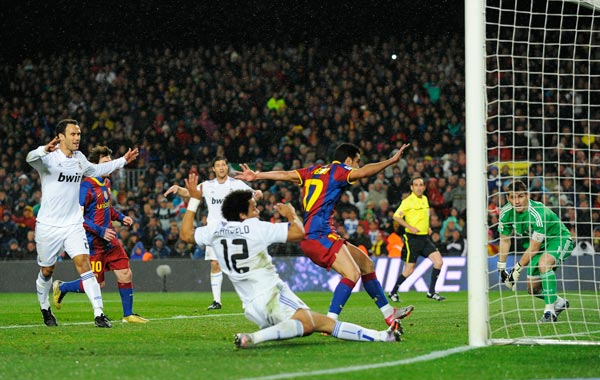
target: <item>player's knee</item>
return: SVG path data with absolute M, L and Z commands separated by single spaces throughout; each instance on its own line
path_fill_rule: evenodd
M 41 267 L 40 271 L 44 277 L 50 277 L 53 275 L 54 269 L 53 267 Z
M 130 268 L 129 268 L 121 270 L 115 271 L 115 274 L 117 278 L 118 282 L 124 283 L 128 283 L 132 281 L 132 272 Z

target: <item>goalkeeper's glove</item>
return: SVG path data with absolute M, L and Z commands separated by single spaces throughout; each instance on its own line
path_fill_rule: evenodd
M 498 260 L 497 264 L 497 268 L 500 276 L 500 278 L 503 283 L 507 280 L 509 275 L 507 271 L 506 270 L 506 262 L 499 262 Z
M 512 290 L 516 290 L 516 284 L 519 278 L 521 271 L 524 268 L 517 262 L 512 269 L 509 274 L 507 279 L 504 282 L 507 287 Z

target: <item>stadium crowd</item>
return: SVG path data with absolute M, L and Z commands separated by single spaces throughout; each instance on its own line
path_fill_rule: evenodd
M 24 153 L 52 140 L 54 127 L 61 118 L 76 118 L 82 126 L 82 152 L 98 144 L 110 146 L 119 158 L 132 146 L 139 146 L 140 156 L 133 164 L 112 176 L 114 206 L 134 219 L 134 226 L 116 229 L 132 260 L 202 257 L 202 249 L 179 241 L 179 228 L 186 202 L 176 196 L 162 196 L 171 184 L 182 184 L 189 171 L 197 171 L 202 179 L 211 178 L 210 161 L 216 155 L 225 155 L 235 169 L 238 163 L 248 163 L 257 170 L 292 169 L 328 161 L 330 150 L 343 141 L 360 146 L 364 163 L 387 158 L 404 143 L 412 144 L 399 164 L 352 186 L 336 207 L 338 232 L 374 255 L 392 255 L 396 229 L 391 215 L 409 192 L 409 178 L 419 175 L 426 179 L 427 195 L 432 208 L 431 224 L 434 241 L 444 256 L 466 254 L 466 189 L 464 48 L 458 36 L 447 34 L 432 38 L 407 35 L 400 39 L 378 39 L 341 49 L 323 49 L 317 43 L 290 45 L 217 46 L 181 49 L 169 48 L 105 48 L 88 52 L 74 51 L 33 57 L 18 64 L 0 66 L 0 212 L 0 260 L 36 259 L 33 229 L 41 194 L 39 175 L 25 163 Z M 550 189 L 541 165 L 531 165 L 529 177 L 542 179 L 530 185 L 535 197 L 543 197 L 551 207 L 560 207 L 561 216 L 578 236 L 595 237 L 596 251 L 600 251 L 600 229 L 593 231 L 591 225 L 598 225 L 600 205 L 599 176 L 580 176 L 578 165 L 559 167 L 560 171 L 571 170 L 572 177 L 561 174 Z M 299 188 L 276 182 L 252 183 L 265 194 L 259 204 L 262 219 L 281 221 L 273 206 L 284 199 L 300 210 Z M 489 166 L 489 194 L 497 194 L 511 174 L 508 167 Z M 496 225 L 503 198 L 490 197 L 489 225 Z M 488 162 L 510 159 L 507 150 L 490 145 Z M 273 254 L 297 255 L 301 253 L 295 244 L 272 246 Z M 492 124 L 488 130 L 491 142 L 498 132 Z M 569 187 L 580 191 L 578 197 L 568 197 Z M 498 237 L 495 229 L 490 229 L 490 241 Z M 573 154 L 566 146 L 558 154 Z M 560 186 L 562 197 L 553 197 Z M 502 140 L 500 146 L 512 143 Z

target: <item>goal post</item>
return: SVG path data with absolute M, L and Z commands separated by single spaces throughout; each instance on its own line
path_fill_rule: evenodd
M 469 234 L 467 241 L 468 263 L 468 310 L 469 342 L 471 346 L 479 347 L 489 344 L 487 319 L 488 313 L 487 291 L 488 287 L 487 270 L 487 207 L 485 146 L 482 142 L 486 141 L 485 128 L 486 117 L 485 86 L 485 44 L 484 3 L 479 0 L 465 0 L 465 68 L 467 73 L 465 87 L 466 111 L 466 154 L 469 159 L 466 170 L 467 188 L 467 215 Z
M 465 0 L 465 24 L 467 200 L 468 240 L 469 342 L 471 346 L 512 343 L 525 344 L 600 344 L 600 0 Z M 505 184 L 514 179 L 521 179 L 528 185 L 530 196 L 551 208 L 568 227 L 575 243 L 573 254 L 556 269 L 558 296 L 570 300 L 570 307 L 560 315 L 557 323 L 537 323 L 545 307 L 539 295 L 530 295 L 525 285 L 528 271 L 524 269 L 515 292 L 500 284 L 494 253 L 498 242 L 499 210 L 506 200 Z M 507 264 L 509 271 L 523 252 L 523 239 L 514 237 Z

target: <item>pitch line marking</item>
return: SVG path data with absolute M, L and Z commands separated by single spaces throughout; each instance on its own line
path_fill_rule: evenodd
M 397 366 L 438 359 L 477 348 L 478 347 L 464 346 L 460 346 L 451 349 L 440 351 L 435 351 L 428 354 L 412 358 L 380 363 L 347 367 L 331 368 L 331 369 L 311 371 L 305 372 L 285 373 L 267 376 L 247 378 L 241 380 L 273 380 L 324 375 L 334 375 L 343 373 L 361 371 L 373 369 Z
M 201 315 L 195 316 L 177 315 L 172 317 L 158 318 L 147 318 L 151 321 L 171 320 L 180 319 L 187 319 L 208 318 L 219 317 L 240 316 L 244 316 L 244 313 L 230 313 L 228 314 L 223 314 Z M 31 328 L 40 327 L 47 328 L 42 322 L 37 324 L 29 325 L 18 325 L 0 326 L 0 330 L 5 329 Z M 67 323 L 59 323 L 59 327 L 64 326 L 93 325 L 95 322 L 71 322 Z M 126 324 L 123 322 L 121 322 L 121 318 L 111 321 L 113 322 L 120 322 Z

